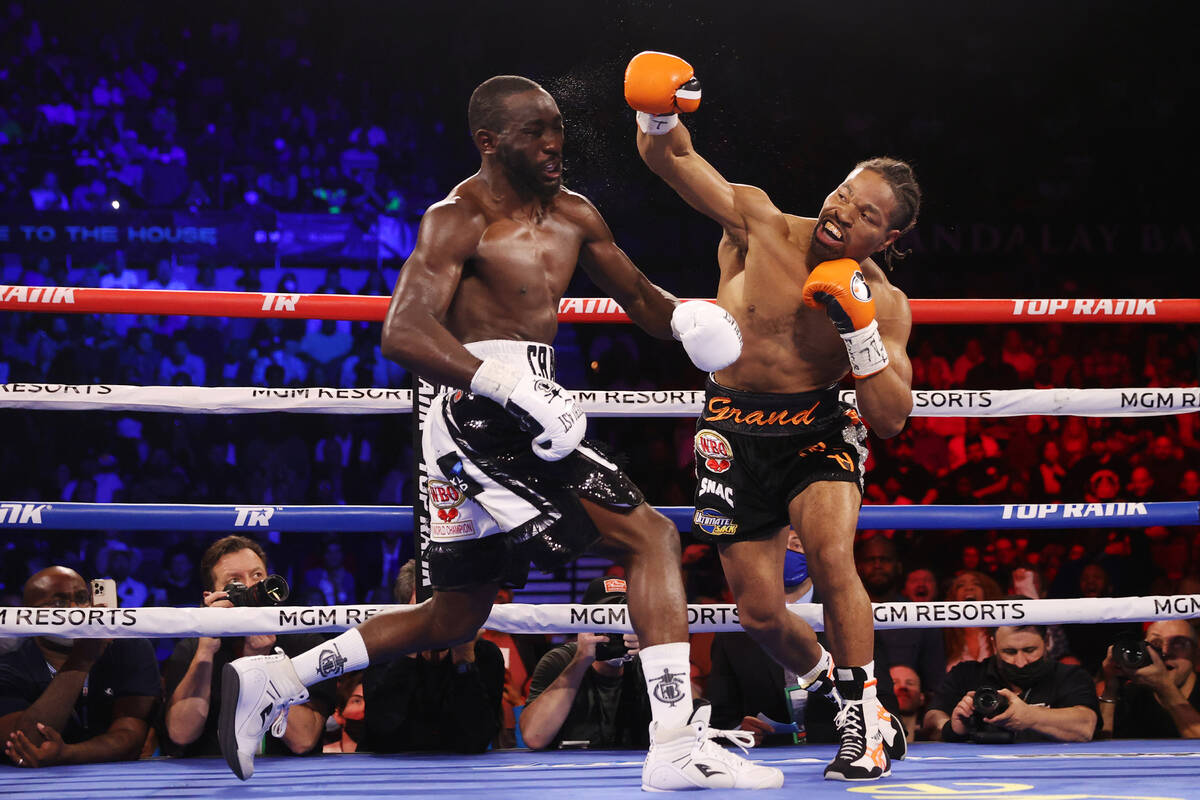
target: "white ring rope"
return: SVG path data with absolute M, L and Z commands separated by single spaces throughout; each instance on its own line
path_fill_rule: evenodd
M 114 638 L 224 636 L 275 633 L 340 632 L 378 615 L 412 607 L 391 605 L 343 606 L 236 608 L 0 608 L 0 636 L 53 635 Z M 1200 617 L 1200 595 L 958 602 L 905 602 L 872 604 L 876 629 L 930 628 L 1027 624 L 1055 624 L 1182 619 Z M 496 604 L 483 628 L 513 633 L 632 632 L 625 605 L 537 604 Z M 735 606 L 730 604 L 688 605 L 689 630 L 693 632 L 741 631 Z M 823 630 L 823 607 L 819 604 L 793 604 L 787 608 L 819 631 Z
M 146 386 L 103 384 L 75 385 L 27 383 L 0 384 L 0 409 L 124 411 L 224 414 L 275 412 L 354 414 L 411 413 L 412 391 L 400 389 L 350 388 L 293 388 Z M 998 417 L 1032 415 L 1067 415 L 1105 417 L 1154 416 L 1200 412 L 1200 388 L 1133 388 L 1095 389 L 947 390 L 913 390 L 913 417 Z M 578 390 L 571 392 L 591 417 L 695 417 L 703 410 L 703 391 L 699 390 Z M 854 403 L 854 390 L 843 390 L 840 395 L 845 402 Z

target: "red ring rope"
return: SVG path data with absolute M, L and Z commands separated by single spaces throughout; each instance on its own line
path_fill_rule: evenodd
M 383 321 L 390 299 L 386 297 L 346 295 L 211 291 L 185 291 L 67 287 L 35 287 L 0 285 L 0 310 L 60 313 L 131 313 L 255 318 L 268 317 L 362 321 Z M 910 299 L 915 324 L 976 324 L 1058 322 L 1087 323 L 1137 322 L 1142 323 L 1200 323 L 1200 298 L 1148 299 L 1124 298 L 1038 298 L 1030 299 Z M 559 308 L 559 321 L 574 323 L 629 322 L 617 302 L 607 298 L 562 298 Z

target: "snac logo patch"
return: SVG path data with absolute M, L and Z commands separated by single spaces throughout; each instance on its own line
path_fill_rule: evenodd
M 603 588 L 605 593 L 627 593 L 627 585 L 625 580 L 620 578 L 606 578 L 603 582 Z
M 726 438 L 714 431 L 708 430 L 701 430 L 695 436 L 695 450 L 699 459 L 710 472 L 720 474 L 730 469 L 733 459 L 732 447 Z

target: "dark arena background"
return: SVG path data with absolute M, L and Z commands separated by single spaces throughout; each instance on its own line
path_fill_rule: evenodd
M 902 572 L 928 571 L 935 601 L 954 601 L 963 574 L 982 575 L 1003 595 L 1035 593 L 1029 613 L 1061 630 L 1057 655 L 1086 667 L 1104 688 L 1099 668 L 1116 623 L 1200 618 L 1200 332 L 1200 158 L 1196 157 L 1197 13 L 1194 3 L 1038 2 L 582 2 L 0 2 L 0 613 L 0 651 L 48 629 L 17 613 L 26 579 L 51 564 L 110 579 L 164 666 L 182 632 L 166 610 L 201 606 L 200 554 L 229 532 L 253 536 L 292 591 L 288 606 L 389 606 L 398 567 L 421 552 L 410 507 L 425 497 L 414 464 L 414 375 L 380 354 L 381 317 L 427 207 L 480 167 L 465 118 L 471 89 L 495 74 L 524 74 L 551 92 L 565 117 L 564 184 L 595 203 L 623 248 L 650 279 L 681 298 L 713 298 L 720 227 L 688 206 L 641 162 L 621 82 L 628 59 L 643 49 L 675 53 L 692 63 L 704 89 L 700 110 L 684 118 L 698 150 L 730 181 L 760 186 L 786 212 L 809 217 L 858 161 L 883 154 L 911 162 L 924 194 L 920 218 L 889 278 L 913 300 L 914 415 L 897 438 L 872 438 L 860 538 L 884 536 L 896 545 Z M 264 759 L 252 784 L 239 784 L 219 758 L 171 758 L 153 730 L 141 761 L 20 771 L 0 753 L 0 790 L 5 796 L 170 797 L 466 793 L 607 795 L 637 789 L 642 751 L 534 752 L 499 737 L 483 755 L 347 755 Z M 674 341 L 658 340 L 580 300 L 558 327 L 558 381 L 589 401 L 589 435 L 607 446 L 650 501 L 679 523 L 687 599 L 694 606 L 732 602 L 714 549 L 691 539 L 695 407 L 705 380 Z M 820 779 L 833 745 L 816 742 L 751 750 L 753 758 L 783 768 L 790 795 L 890 798 L 1200 798 L 1200 751 L 1185 740 L 1099 740 L 1080 744 L 969 745 L 918 741 L 881 783 L 831 786 Z M 512 605 L 579 603 L 589 580 L 615 568 L 591 555 L 556 573 L 534 573 Z M 371 612 L 362 611 L 289 616 L 290 626 L 332 633 Z M 877 612 L 877 620 L 920 628 L 985 617 Z M 703 695 L 712 630 L 693 631 L 693 683 Z M 549 648 L 579 626 L 532 633 L 516 610 L 508 624 Z M 579 269 L 566 298 L 602 295 Z M 100 290 L 183 290 L 176 302 Z

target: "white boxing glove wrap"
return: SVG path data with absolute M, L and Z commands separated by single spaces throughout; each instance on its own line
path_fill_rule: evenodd
M 485 358 L 472 377 L 470 388 L 472 392 L 493 400 L 504 406 L 513 390 L 526 372 L 510 362 L 497 358 Z
M 682 343 L 689 357 L 698 368 L 707 372 L 713 372 L 724 368 L 735 362 L 740 355 L 742 347 L 742 337 L 737 323 L 729 313 L 716 304 L 701 300 L 681 302 L 672 314 L 671 327 L 674 337 Z
M 637 124 L 642 132 L 648 135 L 660 135 L 665 134 L 672 130 L 679 122 L 678 114 L 654 115 L 646 112 L 638 111 L 636 115 Z
M 878 331 L 877 320 L 872 320 L 868 326 L 841 336 L 846 346 L 852 373 L 855 378 L 865 378 L 880 372 L 890 364 L 886 348 Z
M 471 390 L 500 404 L 517 419 L 523 429 L 534 435 L 532 450 L 538 457 L 548 461 L 556 461 L 570 454 L 583 439 L 586 428 L 586 418 L 582 409 L 569 394 L 557 383 L 524 370 L 514 364 L 495 358 L 485 358 L 471 379 Z

